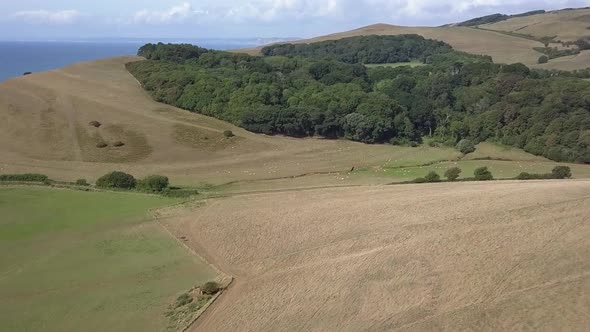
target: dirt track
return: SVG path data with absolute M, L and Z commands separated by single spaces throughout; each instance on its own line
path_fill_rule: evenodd
M 590 240 L 590 181 L 520 182 L 472 183 L 349 188 L 246 195 L 209 201 L 206 205 L 165 222 L 179 236 L 188 236 L 192 246 L 221 268 L 236 277 L 236 283 L 194 327 L 195 331 L 297 331 L 474 330 L 508 330 L 581 331 L 590 326 Z

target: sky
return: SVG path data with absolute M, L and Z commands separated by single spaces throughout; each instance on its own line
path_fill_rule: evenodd
M 347 30 L 376 23 L 417 26 L 434 26 L 466 20 L 474 17 L 496 13 L 511 14 L 540 9 L 548 10 L 565 8 L 590 6 L 590 0 L 95 0 L 0 0 L 0 40 L 29 40 L 107 38 L 176 38 L 197 39 L 201 38 L 308 37 Z

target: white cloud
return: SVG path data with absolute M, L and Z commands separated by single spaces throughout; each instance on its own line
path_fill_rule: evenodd
M 28 23 L 39 24 L 70 24 L 75 22 L 81 15 L 80 11 L 74 10 L 60 10 L 56 11 L 40 10 L 34 10 L 30 11 L 21 11 L 17 12 L 12 15 L 13 18 L 20 19 Z
M 232 6 L 231 5 L 226 8 L 217 8 L 216 13 L 224 18 L 241 21 L 251 19 L 266 21 L 275 21 L 285 19 L 302 19 L 307 18 L 336 16 L 342 13 L 342 4 L 346 2 L 342 0 L 326 0 L 322 1 L 310 0 L 258 0 L 260 1 L 241 2 Z
M 141 10 L 134 14 L 133 19 L 135 23 L 157 24 L 176 23 L 183 22 L 190 18 L 193 18 L 199 15 L 206 15 L 208 12 L 194 9 L 190 3 L 186 2 L 162 11 Z

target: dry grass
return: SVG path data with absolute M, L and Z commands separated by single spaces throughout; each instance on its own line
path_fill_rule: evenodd
M 167 220 L 168 227 L 189 238 L 189 244 L 223 269 L 237 277 L 234 284 L 195 325 L 193 331 L 301 331 L 478 330 L 585 330 L 590 323 L 587 313 L 590 308 L 590 264 L 587 258 L 590 253 L 590 226 L 586 217 L 590 214 L 590 181 L 546 181 L 521 183 L 517 182 L 472 183 L 333 189 L 249 195 L 210 201 L 206 205 L 175 219 Z
M 500 31 L 512 32 L 529 35 L 539 38 L 548 36 L 551 37 L 556 36 L 555 40 L 570 41 L 574 41 L 580 38 L 590 36 L 590 32 L 587 28 L 590 24 L 590 9 L 577 9 L 579 10 L 556 11 L 543 14 L 514 18 L 504 21 L 491 24 L 482 25 L 483 28 Z

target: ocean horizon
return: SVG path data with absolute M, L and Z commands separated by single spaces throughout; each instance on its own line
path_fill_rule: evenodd
M 12 78 L 21 76 L 27 72 L 38 72 L 57 69 L 79 62 L 90 61 L 117 56 L 136 55 L 139 47 L 151 41 L 141 39 L 95 39 L 91 40 L 34 41 L 0 41 L 0 82 Z M 259 46 L 270 42 L 288 39 L 270 38 L 266 39 L 252 38 L 250 39 L 215 39 L 195 40 L 167 39 L 161 41 L 167 43 L 188 43 L 211 49 L 222 50 L 235 49 Z

